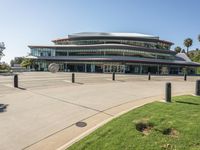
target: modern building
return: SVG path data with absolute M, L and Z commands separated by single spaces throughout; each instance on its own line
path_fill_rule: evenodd
M 91 72 L 108 73 L 113 72 L 122 73 L 145 74 L 149 72 L 153 74 L 182 74 L 186 72 L 189 74 L 196 74 L 196 68 L 200 67 L 200 63 L 196 63 L 191 61 L 184 53 L 178 53 L 178 54 L 174 51 L 170 50 L 170 48 L 173 44 L 172 42 L 161 40 L 156 36 L 134 33 L 110 33 L 88 32 L 83 32 L 70 35 L 67 36 L 69 37 L 53 40 L 54 45 L 50 46 L 28 46 L 31 50 L 31 54 L 29 58 L 35 59 L 35 64 L 33 68 L 40 71 L 47 71 L 49 63 L 57 63 L 60 67 L 60 71 L 81 72 Z

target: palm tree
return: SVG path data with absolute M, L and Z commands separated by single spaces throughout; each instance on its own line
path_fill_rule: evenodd
M 184 46 L 187 47 L 187 53 L 188 55 L 189 47 L 192 46 L 193 42 L 193 40 L 191 38 L 188 38 L 184 40 Z
M 174 49 L 176 53 L 180 53 L 182 49 L 180 49 L 182 48 L 178 46 L 174 48 Z

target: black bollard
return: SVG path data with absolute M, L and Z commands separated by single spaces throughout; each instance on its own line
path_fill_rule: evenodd
M 185 72 L 184 77 L 184 81 L 187 81 L 187 74 Z
M 151 80 L 151 74 L 152 73 L 148 72 L 148 80 Z
M 112 76 L 112 80 L 115 81 L 115 72 L 113 72 Z
M 197 80 L 196 83 L 196 88 L 195 95 L 200 96 L 200 80 Z
M 165 98 L 166 102 L 171 102 L 171 83 L 169 81 L 167 84 L 166 82 L 165 93 Z
M 14 76 L 14 87 L 17 88 L 18 88 L 18 75 L 16 73 Z
M 72 83 L 76 82 L 75 81 L 75 75 L 76 74 L 72 73 Z

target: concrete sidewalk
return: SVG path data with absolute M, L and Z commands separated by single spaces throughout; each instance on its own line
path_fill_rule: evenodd
M 45 82 L 48 83 L 42 89 L 42 86 L 34 88 L 32 85 L 42 83 L 40 79 L 45 80 L 46 74 L 43 78 L 39 73 L 37 81 L 32 82 L 33 75 L 25 74 L 24 83 L 20 85 L 27 85 L 24 90 L 17 89 L 13 89 L 12 86 L 3 87 L 10 84 L 9 78 L 2 80 L 2 88 L 0 90 L 0 104 L 8 104 L 7 110 L 0 113 L 0 118 L 1 122 L 0 127 L 0 138 L 1 136 L 0 145 L 0 150 L 38 149 L 53 150 L 59 148 L 64 149 L 78 139 L 86 135 L 102 124 L 126 111 L 153 101 L 163 99 L 164 95 L 166 81 L 155 80 L 151 81 L 144 80 L 143 77 L 139 81 L 132 77 L 124 76 L 129 79 L 119 79 L 116 81 L 101 82 L 100 75 L 90 75 L 96 78 L 85 84 L 62 83 L 64 79 L 63 74 L 59 75 L 60 81 L 51 79 L 51 84 L 55 86 L 49 86 L 47 78 Z M 186 82 L 178 80 L 174 80 L 173 76 L 172 87 L 173 95 L 178 94 L 191 94 L 194 92 L 195 82 L 191 81 Z M 78 127 L 74 124 L 79 121 L 85 121 L 88 125 L 83 128 Z M 103 78 L 107 79 L 111 76 L 103 74 Z M 51 78 L 56 77 L 51 74 Z M 55 85 L 60 82 L 62 84 Z M 86 80 L 86 74 L 85 76 L 85 82 Z

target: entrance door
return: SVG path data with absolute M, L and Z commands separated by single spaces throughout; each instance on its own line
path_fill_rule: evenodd
M 125 65 L 104 65 L 104 72 L 106 73 L 110 73 L 114 72 L 119 73 L 124 73 L 125 71 Z
M 159 71 L 157 66 L 149 66 L 148 68 L 148 72 L 152 73 L 153 74 L 157 74 Z

